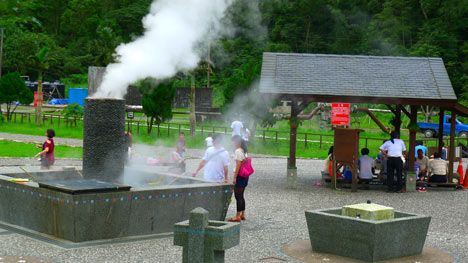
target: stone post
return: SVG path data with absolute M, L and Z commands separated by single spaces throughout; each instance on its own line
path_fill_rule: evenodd
M 174 245 L 181 246 L 183 247 L 183 263 L 223 263 L 225 250 L 238 245 L 240 240 L 240 225 L 241 224 L 221 221 L 214 221 L 208 220 L 210 214 L 204 209 L 199 207 L 193 210 L 190 214 L 190 220 L 175 224 L 174 229 Z
M 83 155 L 83 174 L 85 178 L 111 182 L 117 182 L 124 168 L 126 154 L 125 135 L 125 100 L 121 99 L 103 98 L 85 98 L 84 117 Z
M 90 97 L 95 94 L 98 88 L 101 84 L 103 80 L 103 77 L 105 73 L 106 69 L 105 67 L 89 67 L 88 70 L 88 96 Z

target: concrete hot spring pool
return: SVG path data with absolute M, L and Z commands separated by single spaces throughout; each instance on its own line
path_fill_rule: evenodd
M 32 179 L 28 174 L 12 174 L 0 175 L 0 220 L 6 223 L 74 242 L 119 238 L 132 236 L 158 234 L 171 232 L 175 223 L 188 219 L 190 211 L 197 207 L 202 207 L 209 211 L 211 220 L 224 220 L 226 215 L 233 188 L 232 184 L 218 184 L 194 178 L 172 174 L 152 173 L 143 170 L 135 171 L 142 174 L 143 181 L 136 183 L 134 187 L 81 178 L 75 170 L 64 171 L 31 173 L 40 183 L 34 182 L 20 183 L 9 180 L 20 178 Z
M 32 173 L 0 175 L 0 221 L 15 227 L 19 227 L 75 242 L 79 242 L 172 232 L 174 224 L 188 219 L 190 210 L 201 207 L 209 211 L 211 220 L 225 220 L 233 189 L 233 184 L 219 184 L 195 178 L 164 172 L 154 167 L 139 168 L 125 167 L 127 152 L 125 136 L 125 100 L 108 98 L 86 98 L 84 107 L 83 160 L 83 170 L 51 171 Z M 34 182 L 13 182 L 18 178 L 34 179 Z M 132 180 L 126 180 L 127 175 L 131 176 Z

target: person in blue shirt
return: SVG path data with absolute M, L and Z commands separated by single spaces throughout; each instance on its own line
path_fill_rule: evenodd
M 415 157 L 418 157 L 418 154 L 417 153 L 420 148 L 423 152 L 423 156 L 427 156 L 427 147 L 422 144 L 424 143 L 420 140 L 417 140 L 416 142 L 415 153 Z

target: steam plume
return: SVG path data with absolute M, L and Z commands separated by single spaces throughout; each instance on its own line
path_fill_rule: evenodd
M 155 0 L 151 6 L 149 14 L 144 17 L 143 24 L 145 31 L 141 37 L 130 43 L 118 46 L 116 50 L 116 57 L 118 62 L 108 66 L 102 83 L 94 97 L 114 97 L 121 98 L 125 95 L 128 85 L 147 77 L 152 77 L 158 79 L 170 78 L 180 71 L 187 71 L 195 68 L 200 60 L 200 55 L 198 51 L 198 46 L 205 41 L 212 39 L 221 33 L 222 27 L 221 21 L 227 8 L 231 5 L 234 0 Z

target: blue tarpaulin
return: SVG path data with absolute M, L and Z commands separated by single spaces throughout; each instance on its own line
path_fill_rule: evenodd
M 69 100 L 67 99 L 54 99 L 50 100 L 48 104 L 53 105 L 64 105 L 69 104 Z

